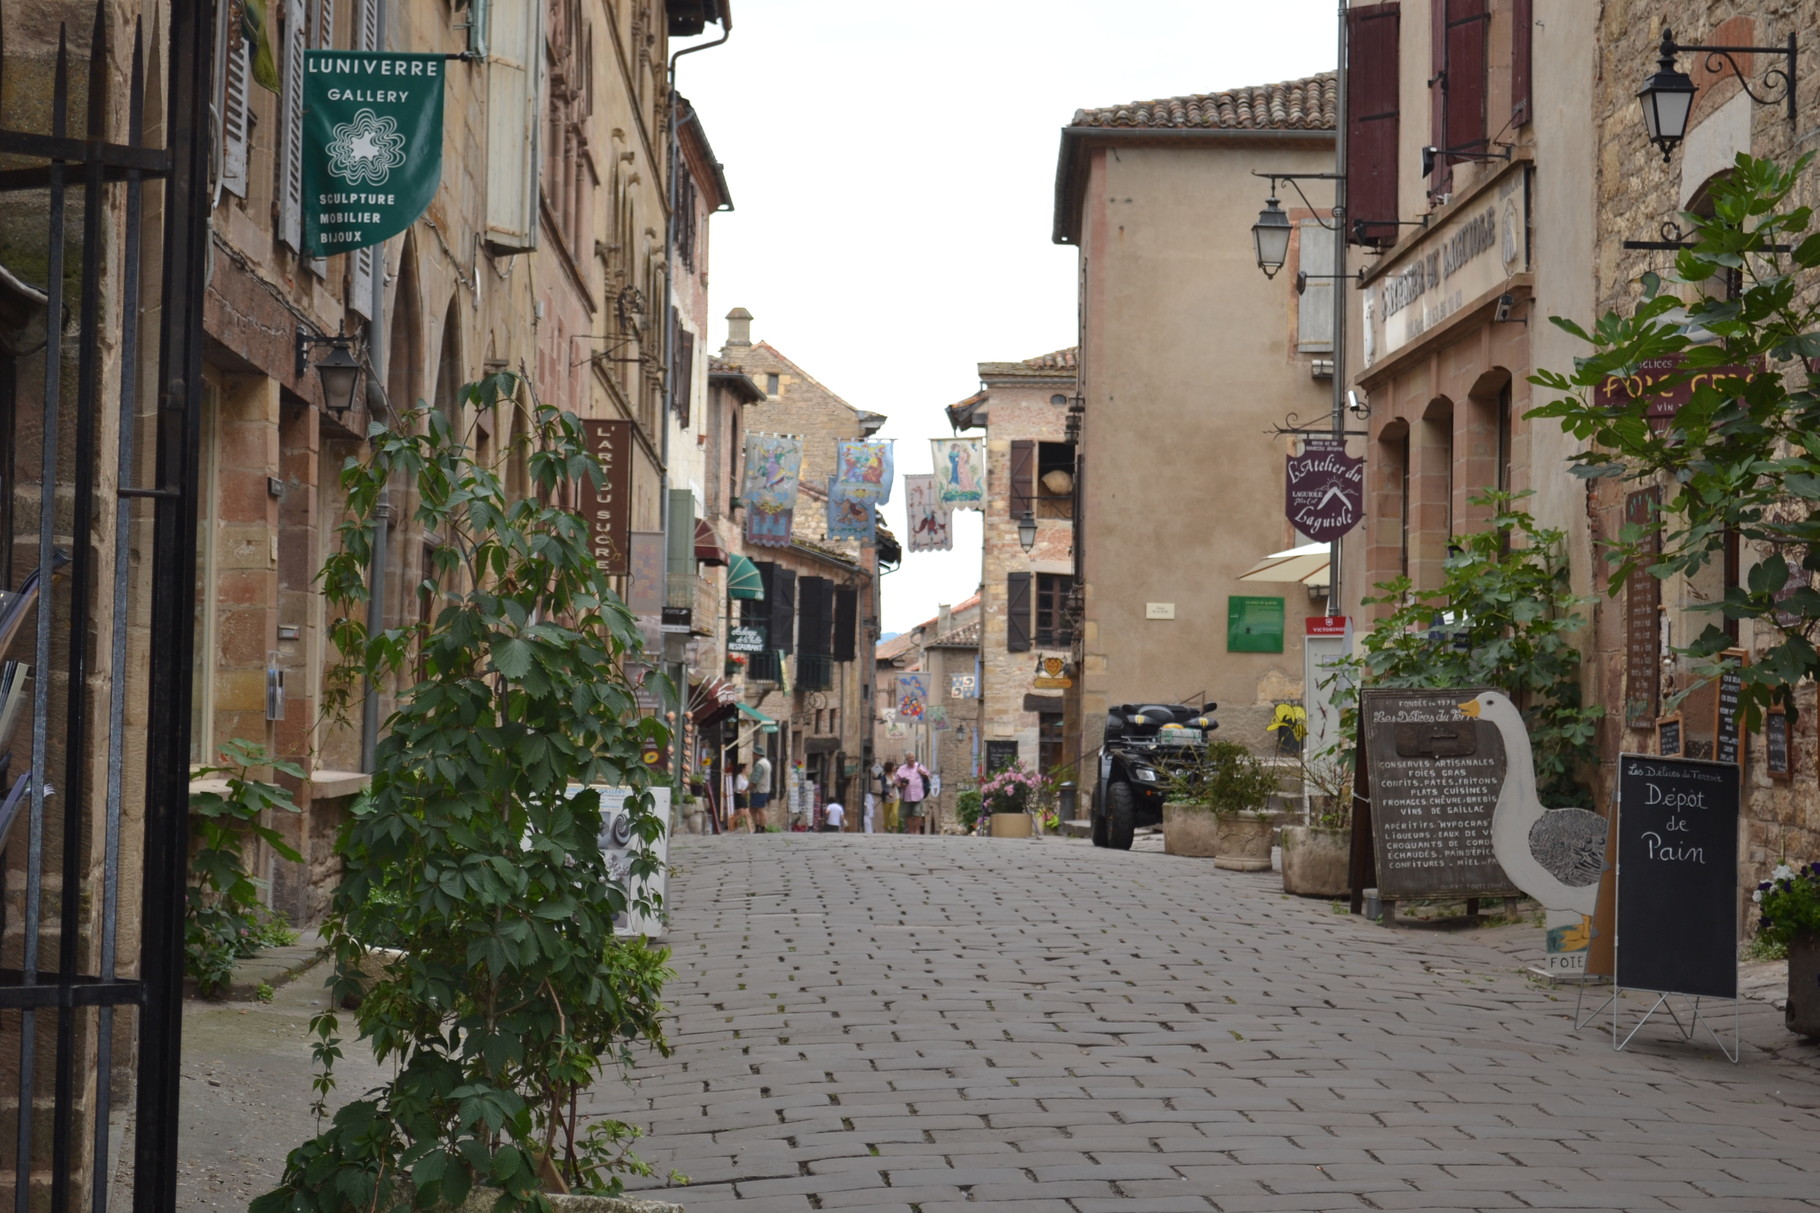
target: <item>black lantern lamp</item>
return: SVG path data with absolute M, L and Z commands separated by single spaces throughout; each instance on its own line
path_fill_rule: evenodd
M 353 408 L 363 364 L 353 354 L 355 339 L 340 331 L 335 336 L 315 336 L 300 331 L 297 336 L 296 373 L 300 379 L 308 369 L 308 351 L 312 345 L 328 345 L 330 350 L 315 363 L 322 390 L 325 407 L 339 420 Z
M 1664 29 L 1657 71 L 1648 78 L 1638 95 L 1642 108 L 1649 140 L 1662 150 L 1665 162 L 1669 159 L 1674 147 L 1684 139 L 1696 88 L 1690 77 L 1676 68 L 1674 44 L 1671 31 Z
M 1291 230 L 1290 220 L 1279 204 L 1278 198 L 1273 195 L 1267 199 L 1267 203 L 1252 228 L 1258 265 L 1268 278 L 1273 278 L 1286 261 Z
M 1026 554 L 1032 552 L 1037 536 L 1037 524 L 1032 511 L 1027 509 L 1023 514 L 1018 523 L 1018 533 L 1020 545 Z
M 1704 70 L 1717 75 L 1726 67 L 1737 77 L 1743 92 L 1758 104 L 1784 103 L 1792 127 L 1797 119 L 1794 82 L 1797 63 L 1797 38 L 1789 33 L 1785 45 L 1757 47 L 1677 44 L 1670 29 L 1663 29 L 1657 71 L 1647 79 L 1638 96 L 1650 140 L 1662 150 L 1665 162 L 1685 136 L 1697 88 L 1688 75 L 1676 69 L 1675 58 L 1681 52 L 1705 53 Z M 1782 63 L 1766 70 L 1759 81 L 1766 94 L 1757 94 L 1735 56 L 1739 54 L 1781 56 Z

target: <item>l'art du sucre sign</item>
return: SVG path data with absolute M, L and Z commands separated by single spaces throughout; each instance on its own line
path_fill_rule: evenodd
M 1365 290 L 1364 360 L 1367 367 L 1402 348 L 1469 305 L 1504 287 L 1510 277 L 1528 270 L 1528 200 L 1527 167 L 1519 164 L 1400 256 L 1386 273 L 1373 280 Z

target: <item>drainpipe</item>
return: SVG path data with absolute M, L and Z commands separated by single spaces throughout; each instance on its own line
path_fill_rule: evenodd
M 724 44 L 731 36 L 731 16 L 723 4 L 721 16 L 723 35 L 714 41 L 679 50 L 671 56 L 667 72 L 668 132 L 666 192 L 667 212 L 664 255 L 663 340 L 660 458 L 661 464 L 659 492 L 660 529 L 667 535 L 675 521 L 671 516 L 668 468 L 671 426 L 672 371 L 674 359 L 675 327 L 671 321 L 677 218 L 678 125 L 676 113 L 676 67 L 680 57 Z M 686 663 L 679 661 L 671 668 L 676 694 L 676 717 L 672 737 L 671 781 L 679 801 L 683 786 L 684 742 L 688 704 Z M 666 560 L 665 581 L 667 599 L 669 568 Z
M 1348 49 L 1346 0 L 1340 0 L 1338 15 L 1338 47 L 1336 90 L 1334 236 L 1333 344 L 1334 370 L 1332 382 L 1331 426 L 1334 439 L 1343 446 L 1345 438 L 1347 276 L 1347 160 L 1346 149 Z M 1342 612 L 1342 539 L 1336 537 L 1330 543 L 1330 584 L 1326 611 L 1330 615 Z

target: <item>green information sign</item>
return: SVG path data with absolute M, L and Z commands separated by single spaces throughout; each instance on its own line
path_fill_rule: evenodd
M 1278 597 L 1230 596 L 1228 610 L 1228 652 L 1284 652 L 1285 599 Z
M 438 188 L 442 155 L 445 55 L 358 51 L 306 51 L 305 60 L 304 115 L 302 153 L 303 244 L 307 256 L 324 256 L 376 245 L 407 228 L 428 205 Z

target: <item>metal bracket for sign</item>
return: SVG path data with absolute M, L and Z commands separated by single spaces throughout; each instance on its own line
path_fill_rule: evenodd
M 1295 412 L 1287 413 L 1282 423 L 1274 426 L 1267 433 L 1274 432 L 1278 436 L 1291 435 L 1322 437 L 1356 436 L 1369 437 L 1369 431 L 1342 430 L 1336 432 L 1330 424 L 1322 427 L 1309 427 L 1298 425 L 1299 419 Z
M 1637 251 L 1671 251 L 1694 248 L 1698 242 L 1685 238 L 1688 234 L 1672 221 L 1664 221 L 1659 228 L 1660 240 L 1651 241 L 1637 240 L 1626 240 L 1621 242 L 1621 249 Z M 1768 253 L 1786 253 L 1792 251 L 1792 246 L 1785 244 L 1774 244 L 1750 251 Z
M 1613 993 L 1608 1002 L 1612 1011 L 1611 1028 L 1615 1051 L 1622 1051 L 1658 1009 L 1665 1009 L 1685 1039 L 1692 1040 L 1698 1028 L 1704 1025 L 1717 1046 L 1730 1062 L 1738 1065 L 1740 1058 L 1739 999 L 1732 999 L 1733 1021 L 1732 1026 L 1733 1038 L 1729 1050 L 1719 1032 L 1700 1009 L 1701 997 L 1691 997 L 1689 1020 L 1684 1024 L 1669 1001 L 1671 994 L 1658 992 L 1656 999 L 1623 1039 L 1619 1040 L 1619 1001 L 1624 989 L 1614 986 Z M 1576 1027 L 1585 1026 L 1578 1022 L 1578 1007 L 1576 1007 Z

